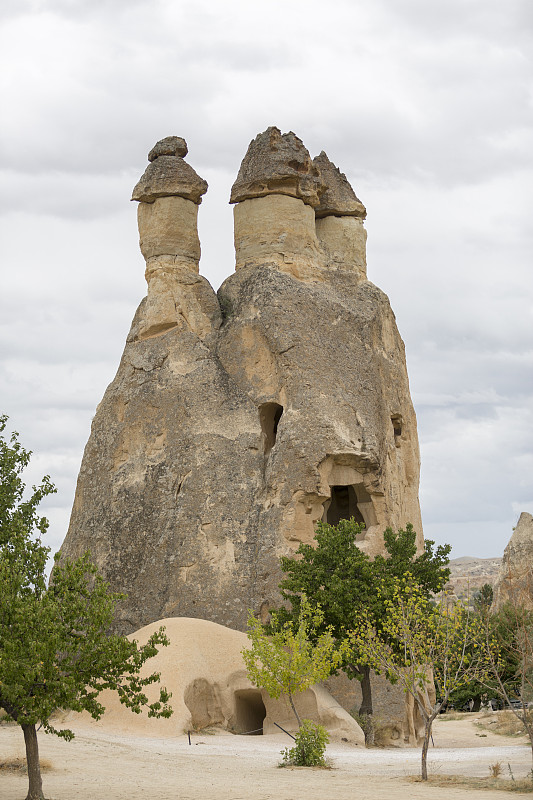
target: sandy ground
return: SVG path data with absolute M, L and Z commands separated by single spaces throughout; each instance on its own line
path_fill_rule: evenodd
M 421 751 L 410 749 L 370 749 L 344 744 L 330 744 L 327 751 L 333 766 L 332 770 L 278 768 L 280 750 L 292 742 L 285 736 L 235 736 L 227 733 L 193 734 L 190 747 L 185 736 L 177 738 L 146 738 L 126 736 L 91 725 L 75 724 L 76 737 L 70 744 L 51 735 L 39 734 L 41 757 L 52 762 L 52 770 L 44 775 L 45 796 L 54 800 L 139 800 L 149 798 L 156 800 L 309 800 L 414 800 L 420 798 L 501 798 L 506 796 L 495 790 L 476 791 L 461 787 L 443 787 L 411 782 L 410 776 L 419 775 Z M 531 752 L 526 739 L 507 738 L 488 732 L 485 737 L 469 718 L 456 721 L 435 720 L 434 744 L 429 753 L 429 772 L 486 777 L 490 765 L 500 761 L 507 775 L 509 763 L 515 777 L 523 777 L 531 768 Z M 23 736 L 16 726 L 1 725 L 0 730 L 0 756 L 23 756 Z M 2 773 L 0 777 L 0 800 L 23 800 L 27 790 L 27 777 Z

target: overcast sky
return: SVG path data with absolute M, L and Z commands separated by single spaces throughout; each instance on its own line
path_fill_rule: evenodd
M 271 124 L 297 133 L 314 156 L 323 149 L 348 177 L 368 211 L 368 277 L 389 295 L 405 344 L 422 454 L 421 503 L 425 537 L 453 544 L 453 555 L 500 556 L 523 509 L 533 513 L 533 239 L 531 221 L 533 205 L 533 2 L 529 0 L 268 0 L 1 0 L 0 15 L 2 124 L 0 134 L 2 279 L 0 297 L 0 407 L 34 455 L 28 483 L 50 474 L 59 492 L 45 504 L 51 525 L 47 543 L 57 550 L 66 532 L 80 461 L 95 409 L 116 370 L 135 308 L 145 293 L 144 262 L 137 245 L 136 204 L 129 202 L 132 187 L 145 169 L 148 151 L 158 139 L 173 133 L 187 138 L 190 163 L 210 185 L 200 209 L 201 271 L 216 289 L 234 267 L 230 189 L 250 140 Z

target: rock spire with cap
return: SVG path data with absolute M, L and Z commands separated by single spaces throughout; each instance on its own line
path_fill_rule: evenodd
M 176 136 L 169 136 L 157 142 L 148 155 L 149 164 L 141 178 L 133 189 L 131 200 L 148 203 L 153 203 L 158 197 L 177 196 L 191 201 L 200 205 L 202 195 L 206 193 L 208 186 L 207 182 L 198 176 L 194 169 L 183 160 L 188 151 L 187 144 L 183 138 Z
M 147 155 L 150 163 L 133 191 L 133 200 L 138 201 L 138 222 L 141 251 L 146 261 L 145 275 L 148 285 L 147 297 L 137 321 L 137 336 L 140 340 L 159 334 L 165 330 L 188 325 L 201 338 L 209 334 L 219 310 L 212 302 L 212 291 L 205 280 L 198 275 L 201 251 L 197 225 L 198 207 L 208 185 L 183 159 L 188 150 L 185 140 L 177 136 L 169 136 L 157 142 Z

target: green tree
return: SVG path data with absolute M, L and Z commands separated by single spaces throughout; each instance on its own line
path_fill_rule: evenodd
M 52 585 L 47 586 L 45 568 L 49 551 L 39 537 L 47 531 L 48 521 L 36 513 L 40 501 L 55 490 L 48 477 L 25 499 L 25 487 L 20 475 L 28 464 L 31 453 L 22 447 L 15 433 L 7 440 L 4 434 L 7 418 L 3 415 L 0 419 L 0 706 L 22 729 L 25 740 L 29 786 L 27 800 L 42 800 L 43 796 L 38 751 L 37 726 L 68 740 L 74 736 L 71 730 L 54 728 L 52 715 L 57 709 L 87 711 L 97 720 L 105 710 L 97 697 L 105 688 L 117 691 L 121 702 L 138 714 L 146 706 L 149 716 L 170 717 L 169 694 L 161 687 L 157 701 L 149 703 L 143 688 L 159 680 L 157 672 L 142 678 L 140 672 L 145 662 L 157 653 L 157 645 L 167 645 L 168 641 L 162 629 L 155 633 L 144 646 L 109 632 L 118 595 L 111 593 L 87 555 L 74 562 L 54 566 Z
M 358 547 L 356 538 L 365 528 L 353 519 L 341 520 L 335 527 L 321 521 L 316 525 L 315 545 L 301 544 L 294 558 L 281 557 L 281 567 L 286 576 L 280 583 L 281 596 L 290 604 L 290 609 L 280 609 L 278 616 L 281 621 L 298 620 L 302 592 L 313 607 L 320 605 L 323 613 L 323 622 L 317 633 L 329 628 L 335 637 L 337 648 L 342 654 L 342 668 L 350 678 L 361 680 L 362 692 L 361 714 L 372 714 L 372 697 L 369 665 L 356 647 L 346 651 L 343 643 L 360 615 L 369 615 L 376 629 L 380 630 L 386 611 L 384 603 L 396 586 L 395 581 L 409 571 L 425 597 L 440 590 L 449 577 L 448 558 L 451 548 L 448 544 L 435 548 L 432 540 L 426 540 L 424 552 L 417 556 L 416 533 L 410 524 L 395 533 L 389 527 L 383 535 L 387 555 L 378 555 L 372 560 Z M 368 745 L 372 743 L 372 726 L 367 726 L 365 733 Z M 375 588 L 379 584 L 384 586 L 382 595 L 377 594 Z
M 342 656 L 335 648 L 335 641 L 328 627 L 318 635 L 313 643 L 310 639 L 310 631 L 321 627 L 323 623 L 323 615 L 319 607 L 312 610 L 304 595 L 301 599 L 301 611 L 296 628 L 290 621 L 282 622 L 273 614 L 269 633 L 251 611 L 249 615 L 247 635 L 251 644 L 250 649 L 244 649 L 242 653 L 250 680 L 257 686 L 265 689 L 272 698 L 279 698 L 282 694 L 286 694 L 300 729 L 302 723 L 294 702 L 294 695 L 304 691 L 314 684 L 326 678 L 340 662 Z
M 511 571 L 506 575 L 505 586 L 506 601 L 496 612 L 487 615 L 485 621 L 486 649 L 490 662 L 490 686 L 521 722 L 530 740 L 533 761 L 533 712 L 530 707 L 533 699 L 533 570 L 526 565 L 519 576 L 515 575 Z M 491 650 L 490 644 L 494 639 L 498 644 L 498 658 Z M 533 769 L 531 773 L 533 779 Z
M 392 595 L 389 582 L 375 587 L 384 604 L 385 614 L 378 631 L 370 615 L 361 615 L 352 634 L 354 645 L 373 668 L 385 672 L 390 680 L 399 684 L 413 699 L 424 721 L 425 729 L 422 745 L 421 774 L 423 780 L 427 780 L 427 753 L 434 719 L 449 699 L 450 693 L 465 683 L 486 678 L 490 665 L 485 645 L 484 627 L 479 617 L 473 616 L 467 608 L 445 597 L 437 604 L 430 602 L 423 591 L 410 574 L 406 573 L 402 579 L 395 579 Z M 492 640 L 489 645 L 490 651 L 497 660 L 497 648 Z

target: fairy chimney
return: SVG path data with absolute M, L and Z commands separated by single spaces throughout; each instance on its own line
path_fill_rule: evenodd
M 413 523 L 423 547 L 418 491 L 419 463 L 416 420 L 410 397 L 403 345 L 387 297 L 366 278 L 364 208 L 344 176 L 322 152 L 314 161 L 298 137 L 271 127 L 251 142 L 230 194 L 234 209 L 236 268 L 216 293 L 198 271 L 200 252 L 196 226 L 199 201 L 207 186 L 184 160 L 187 144 L 177 136 L 164 138 L 151 150 L 148 168 L 134 190 L 133 199 L 139 202 L 139 229 L 149 291 L 137 310 L 117 373 L 97 409 L 81 467 L 69 530 L 62 549 L 63 557 L 74 557 L 88 550 L 113 589 L 127 595 L 118 608 L 117 629 L 127 633 L 158 619 L 173 616 L 199 617 L 243 630 L 249 609 L 260 613 L 279 602 L 280 556 L 294 553 L 301 542 L 312 542 L 317 519 L 335 523 L 350 516 L 366 525 L 358 545 L 372 556 L 383 551 L 383 529 Z

